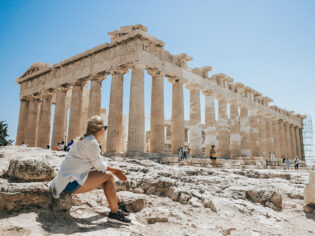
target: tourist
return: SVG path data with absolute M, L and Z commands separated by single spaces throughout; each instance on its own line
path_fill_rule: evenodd
M 286 166 L 286 169 L 289 169 L 290 167 L 290 162 L 289 158 L 286 158 L 285 162 Z
M 67 150 L 69 153 L 70 148 L 71 144 L 72 146 L 74 142 L 73 138 L 68 144 L 67 146 Z
M 60 145 L 60 141 L 55 148 L 55 149 L 53 150 L 58 151 Z
M 211 148 L 210 153 L 210 157 L 212 164 L 212 168 L 216 168 L 216 154 L 215 145 L 212 145 Z
M 294 160 L 294 164 L 295 170 L 298 170 L 299 164 L 299 158 L 296 156 Z
M 58 146 L 58 151 L 64 151 L 64 145 L 65 147 L 64 141 L 61 141 Z
M 25 141 L 22 141 L 20 146 L 23 147 L 27 147 L 27 145 L 23 142 Z
M 179 161 L 182 161 L 183 159 L 183 149 L 181 146 L 178 150 L 178 153 Z
M 184 152 L 186 157 L 186 161 L 188 165 L 191 165 L 191 157 L 190 148 L 188 147 L 185 152 Z
M 131 221 L 126 217 L 129 213 L 124 202 L 119 197 L 116 192 L 114 175 L 118 177 L 121 181 L 126 181 L 127 179 L 124 171 L 111 167 L 105 162 L 103 162 L 100 154 L 99 143 L 100 139 L 104 136 L 104 133 L 107 128 L 100 116 L 94 116 L 88 120 L 86 133 L 81 137 L 79 141 L 72 145 L 70 150 L 61 164 L 58 174 L 52 181 L 50 184 L 50 191 L 55 198 L 59 198 L 59 195 L 63 192 L 76 194 L 88 192 L 101 187 L 109 203 L 109 207 L 111 211 L 108 216 L 108 221 L 114 223 L 129 224 Z
M 46 148 L 48 151 L 50 149 L 50 145 L 47 145 Z

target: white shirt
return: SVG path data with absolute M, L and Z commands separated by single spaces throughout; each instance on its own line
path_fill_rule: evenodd
M 90 135 L 79 141 L 71 146 L 71 148 L 66 157 L 61 164 L 58 174 L 50 183 L 50 188 L 52 193 L 55 198 L 58 198 L 61 193 L 65 188 L 69 182 L 71 182 L 75 180 L 82 186 L 86 180 L 90 171 L 93 167 L 99 171 L 105 172 L 108 166 L 107 163 L 102 161 L 101 157 L 99 144 L 93 135 Z

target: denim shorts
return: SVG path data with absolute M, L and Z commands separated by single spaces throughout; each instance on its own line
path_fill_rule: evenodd
M 81 186 L 76 180 L 75 181 L 69 182 L 63 192 L 70 193 L 72 193 L 79 189 Z

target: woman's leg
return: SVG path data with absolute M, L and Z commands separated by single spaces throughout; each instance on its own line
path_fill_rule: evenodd
M 91 191 L 101 186 L 109 203 L 109 207 L 113 213 L 117 212 L 118 210 L 118 202 L 120 202 L 120 200 L 117 194 L 116 193 L 115 182 L 114 177 L 112 173 L 108 171 L 104 173 L 99 171 L 91 171 L 87 179 L 83 185 L 76 191 L 73 193 L 76 194 L 83 193 Z

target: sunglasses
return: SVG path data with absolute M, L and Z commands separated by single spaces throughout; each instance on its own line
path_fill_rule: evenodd
M 103 126 L 104 130 L 108 130 L 107 129 L 108 126 L 104 126 L 104 128 Z

